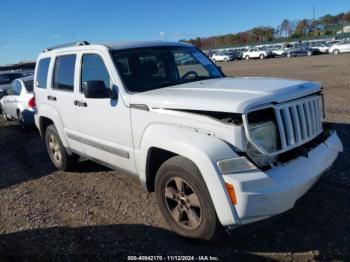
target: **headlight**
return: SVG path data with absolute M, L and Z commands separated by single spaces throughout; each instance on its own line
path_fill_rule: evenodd
M 266 152 L 271 153 L 278 149 L 277 134 L 277 127 L 273 121 L 269 121 L 267 122 L 250 124 L 249 131 L 250 129 L 250 134 L 251 138 L 256 145 L 264 149 Z M 249 142 L 247 146 L 247 153 L 250 158 L 254 161 L 254 163 L 261 167 L 269 165 L 277 160 L 277 156 L 271 156 L 261 153 L 254 145 Z
M 254 123 L 249 125 L 249 129 L 251 138 L 257 145 L 263 148 L 266 152 L 270 153 L 274 152 L 278 149 L 277 134 L 277 128 L 274 122 L 272 121 L 267 121 L 269 122 L 258 123 Z
M 222 175 L 229 174 L 240 173 L 250 171 L 257 170 L 257 167 L 252 163 L 245 157 L 238 157 L 236 158 L 228 159 L 217 161 L 217 165 Z

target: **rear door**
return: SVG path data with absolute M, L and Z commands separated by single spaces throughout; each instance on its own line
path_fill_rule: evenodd
M 76 76 L 77 60 L 77 53 L 66 53 L 61 55 L 56 56 L 54 61 L 52 75 L 52 80 L 50 84 L 51 90 L 47 98 L 50 105 L 56 109 L 58 113 L 63 126 L 63 130 L 69 145 L 71 149 L 75 150 L 79 153 L 83 153 L 83 146 L 77 138 L 79 127 L 76 108 L 74 104 L 76 93 L 78 89 L 79 80 Z
M 3 109 L 9 117 L 10 115 L 11 117 L 10 110 L 10 106 L 11 100 L 13 96 L 14 92 L 13 90 L 13 86 L 12 85 L 6 90 L 6 94 L 2 99 L 3 104 L 2 107 L 3 105 Z
M 14 118 L 17 118 L 17 104 L 19 97 L 20 92 L 21 94 L 22 87 L 21 82 L 17 80 L 14 80 L 11 85 L 11 88 L 8 90 L 9 94 L 6 98 L 7 99 L 7 103 L 6 112 L 7 114 Z

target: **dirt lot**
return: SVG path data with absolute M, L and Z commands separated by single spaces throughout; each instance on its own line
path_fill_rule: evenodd
M 184 239 L 171 233 L 160 214 L 153 194 L 149 194 L 138 184 L 138 179 L 117 171 L 113 171 L 90 162 L 81 162 L 75 172 L 59 172 L 54 169 L 49 160 L 43 143 L 36 130 L 22 132 L 15 123 L 0 121 L 0 261 L 82 261 L 110 261 L 126 260 L 128 255 L 212 255 L 224 260 L 232 261 L 236 259 L 243 261 L 308 261 L 312 260 L 329 261 L 350 261 L 350 105 L 350 55 L 333 56 L 324 55 L 312 57 L 271 59 L 262 61 L 243 61 L 224 64 L 220 64 L 227 75 L 242 76 L 267 76 L 306 79 L 321 82 L 325 88 L 327 113 L 327 121 L 332 123 L 342 139 L 345 150 L 333 167 L 297 204 L 295 208 L 275 221 L 271 225 L 253 233 L 226 237 L 215 243 L 206 243 Z

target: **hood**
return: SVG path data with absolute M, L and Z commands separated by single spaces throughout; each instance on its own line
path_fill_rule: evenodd
M 250 108 L 271 102 L 279 103 L 305 96 L 320 91 L 320 84 L 306 81 L 274 78 L 252 77 L 236 77 L 238 78 L 224 77 L 226 78 L 213 79 L 183 84 L 154 90 L 132 95 L 130 98 L 130 104 L 145 104 L 152 108 L 196 110 L 238 113 L 243 113 Z

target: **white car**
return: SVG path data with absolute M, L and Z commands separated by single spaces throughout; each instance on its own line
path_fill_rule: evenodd
M 174 232 L 187 237 L 209 240 L 213 237 L 219 224 L 231 230 L 243 225 L 266 219 L 291 209 L 299 198 L 304 195 L 332 164 L 342 150 L 342 145 L 335 131 L 323 128 L 322 98 L 320 85 L 314 82 L 258 77 L 227 77 L 200 51 L 189 43 L 153 42 L 138 42 L 110 45 L 91 45 L 86 42 L 46 49 L 38 56 L 34 78 L 37 109 L 35 123 L 46 143 L 49 156 L 55 167 L 62 170 L 70 169 L 80 156 L 113 168 L 118 168 L 137 176 L 148 191 L 154 191 L 162 214 Z M 182 56 L 191 57 L 191 63 L 184 65 L 175 62 Z
M 272 54 L 276 57 L 277 56 L 285 56 L 286 54 L 286 50 L 282 47 L 273 47 L 271 50 Z
M 17 120 L 23 128 L 34 124 L 35 102 L 33 90 L 33 76 L 31 76 L 15 79 L 11 84 L 10 88 L 7 89 L 6 94 L 0 101 L 3 117 L 6 120 Z
M 328 44 L 319 42 L 314 42 L 310 43 L 308 47 L 313 50 L 314 50 L 315 53 L 325 54 L 329 52 L 328 51 L 330 47 Z
M 214 63 L 217 62 L 226 62 L 234 60 L 236 58 L 235 55 L 223 52 L 218 52 L 220 53 L 216 53 L 212 55 L 211 59 Z
M 343 53 L 350 52 L 350 42 L 349 40 L 347 41 L 343 41 L 335 44 L 330 47 L 328 52 L 332 54 L 339 55 L 337 54 Z
M 20 78 L 24 76 L 22 73 L 14 72 L 1 72 L 0 75 L 0 99 L 5 95 L 8 88 L 10 88 L 11 84 L 11 82 L 15 79 Z
M 268 58 L 272 56 L 272 52 L 267 50 L 262 50 L 258 48 L 251 48 L 244 52 L 243 51 L 242 57 L 243 59 L 248 60 L 252 58 L 256 58 L 263 59 Z

